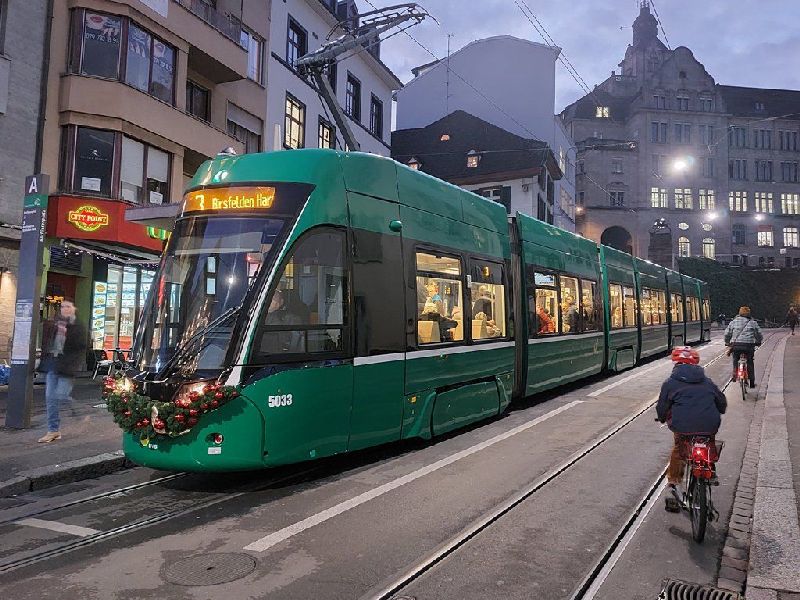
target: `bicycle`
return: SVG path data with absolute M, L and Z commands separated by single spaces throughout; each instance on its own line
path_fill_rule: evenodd
M 749 384 L 749 376 L 747 366 L 747 360 L 745 354 L 743 353 L 739 356 L 737 368 L 737 379 L 740 384 L 743 402 L 745 401 L 747 396 L 747 388 Z
M 715 473 L 713 465 L 719 458 L 724 442 L 717 440 L 712 443 L 712 436 L 696 435 L 685 442 L 690 451 L 687 458 L 684 479 L 684 487 L 686 491 L 681 494 L 673 487 L 671 491 L 683 510 L 689 513 L 692 529 L 692 536 L 695 542 L 702 543 L 704 539 L 708 521 L 719 520 L 719 514 L 713 504 L 710 487 L 719 484 L 714 477 Z

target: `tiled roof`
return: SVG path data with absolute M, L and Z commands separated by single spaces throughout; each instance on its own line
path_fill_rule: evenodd
M 728 112 L 735 116 L 760 117 L 779 117 L 800 120 L 800 90 L 766 89 L 734 86 L 718 85 L 719 90 L 723 98 Z M 757 103 L 763 104 L 763 109 L 757 108 Z
M 488 181 L 491 175 L 512 174 L 517 177 L 534 175 L 545 165 L 555 179 L 561 178 L 561 174 L 552 152 L 545 142 L 521 137 L 480 119 L 464 111 L 458 110 L 423 128 L 399 130 L 392 133 L 392 158 L 406 164 L 413 158 L 420 162 L 422 171 L 451 182 Z M 480 157 L 477 167 L 467 167 L 467 156 L 470 151 L 476 151 Z M 443 141 L 442 136 L 449 136 L 448 140 Z

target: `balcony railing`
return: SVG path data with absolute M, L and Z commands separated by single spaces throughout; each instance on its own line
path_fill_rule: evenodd
M 188 10 L 237 44 L 242 45 L 241 36 L 242 26 L 239 20 L 231 15 L 220 12 L 207 0 L 172 0 Z

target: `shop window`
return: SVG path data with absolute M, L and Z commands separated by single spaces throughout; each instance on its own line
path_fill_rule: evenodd
M 505 287 L 503 281 L 503 267 L 492 263 L 472 261 L 472 282 L 470 286 L 470 294 L 472 301 L 472 340 L 478 340 L 506 336 L 506 314 Z
M 418 342 L 422 344 L 464 341 L 464 320 L 461 264 L 459 258 L 423 252 L 416 252 L 416 260 L 417 312 L 418 316 L 417 331 Z
M 559 333 L 559 319 L 557 275 L 553 274 L 534 272 L 532 268 L 529 268 L 528 282 L 529 326 L 531 334 L 544 335 L 554 335 Z
M 624 327 L 628 328 L 631 327 L 636 327 L 636 300 L 634 288 L 625 286 L 623 289 L 623 309 Z
M 576 333 L 580 331 L 580 312 L 578 279 L 561 275 L 560 277 L 561 311 L 562 333 Z
M 618 329 L 623 327 L 623 308 L 622 286 L 618 284 L 609 284 L 609 299 L 610 317 L 611 329 Z
M 581 280 L 581 302 L 583 321 L 583 331 L 598 331 L 600 324 L 600 305 L 597 288 L 597 283 L 590 280 Z
M 125 17 L 107 15 L 79 9 L 76 13 L 75 22 L 74 45 L 72 49 L 71 70 L 80 74 L 122 81 L 143 92 L 174 105 L 174 91 L 175 49 Z M 122 46 L 122 39 L 127 39 L 127 46 Z
M 347 350 L 348 296 L 348 281 L 345 254 L 345 234 L 338 231 L 324 230 L 311 233 L 296 244 L 288 260 L 283 266 L 279 280 L 273 291 L 261 322 L 258 340 L 258 355 L 273 360 L 284 354 L 296 355 L 301 354 L 342 353 Z
M 74 152 L 74 166 L 72 179 L 71 190 L 107 196 L 112 194 L 112 179 L 114 160 L 114 146 L 115 136 L 114 132 L 83 127 L 79 127 L 76 134 Z

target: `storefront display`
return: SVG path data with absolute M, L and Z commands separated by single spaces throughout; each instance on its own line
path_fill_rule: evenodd
M 137 266 L 125 266 L 108 264 L 107 281 L 95 281 L 94 289 L 92 332 L 93 349 L 112 350 L 118 348 L 129 351 L 132 344 L 138 319 L 154 277 L 154 271 L 143 269 Z

